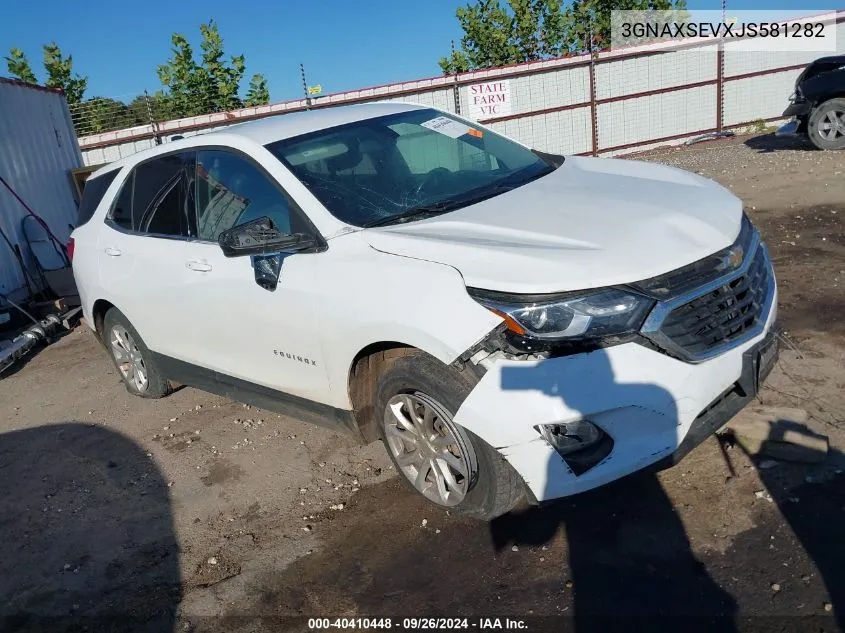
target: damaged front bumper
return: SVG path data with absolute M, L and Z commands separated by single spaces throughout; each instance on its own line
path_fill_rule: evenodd
M 798 130 L 800 126 L 800 121 L 797 119 L 793 119 L 788 122 L 780 127 L 776 130 L 775 135 L 779 137 L 783 137 L 794 136 L 798 134 Z
M 780 127 L 775 133 L 776 136 L 794 136 L 804 132 L 804 124 L 812 109 L 812 104 L 804 98 L 793 95 L 790 104 L 781 115 L 785 118 L 792 117 L 790 121 Z
M 760 383 L 772 368 L 777 354 L 777 343 L 772 331 L 776 310 L 774 301 L 761 334 L 703 363 L 688 363 L 636 342 L 632 342 L 580 354 L 542 360 L 524 361 L 501 359 L 483 361 L 487 372 L 456 413 L 455 421 L 496 447 L 518 472 L 537 501 L 544 501 L 589 490 L 647 467 L 665 467 L 675 463 L 742 409 L 756 394 Z M 537 429 L 546 425 L 563 425 L 585 420 L 600 428 L 613 445 L 592 464 L 573 465 L 569 456 L 561 455 Z

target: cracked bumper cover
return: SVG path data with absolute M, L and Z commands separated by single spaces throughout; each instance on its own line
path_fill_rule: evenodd
M 634 342 L 576 355 L 536 361 L 495 360 L 485 362 L 487 372 L 459 409 L 454 420 L 498 449 L 518 472 L 537 501 L 544 501 L 589 490 L 647 467 L 669 467 L 723 425 L 757 394 L 757 358 L 760 348 L 774 337 L 771 330 L 776 314 L 776 295 L 764 329 L 758 336 L 704 363 L 689 364 Z M 537 425 L 573 421 L 584 418 L 594 422 L 613 438 L 614 446 L 610 454 L 581 475 L 575 475 L 552 447 L 533 429 Z

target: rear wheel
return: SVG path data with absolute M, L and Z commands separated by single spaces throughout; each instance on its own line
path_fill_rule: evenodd
M 103 323 L 103 339 L 115 365 L 128 391 L 135 395 L 148 398 L 160 398 L 169 394 L 172 390 L 170 383 L 157 369 L 150 352 L 137 332 L 126 317 L 117 308 L 111 308 L 105 315 Z
M 410 350 L 407 354 L 394 360 L 378 380 L 375 411 L 381 412 L 381 435 L 391 459 L 407 484 L 431 503 L 488 521 L 507 512 L 519 502 L 525 492 L 521 479 L 500 453 L 478 437 L 454 422 L 454 415 L 475 384 L 467 371 L 460 372 L 417 350 Z
M 832 99 L 818 106 L 811 114 L 808 125 L 808 135 L 813 144 L 820 149 L 827 150 L 836 150 L 845 149 L 845 99 Z

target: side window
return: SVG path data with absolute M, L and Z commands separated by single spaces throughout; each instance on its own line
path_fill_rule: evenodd
M 191 155 L 175 154 L 161 157 L 140 165 L 135 169 L 132 214 L 133 229 L 138 232 L 187 237 L 191 236 L 191 224 L 189 220 L 186 172 L 190 164 L 188 159 Z
M 112 209 L 109 217 L 112 223 L 126 230 L 132 230 L 133 226 L 132 221 L 132 201 L 134 185 L 134 171 L 125 181 Z
M 291 210 L 291 201 L 261 170 L 245 158 L 230 152 L 218 150 L 197 151 L 196 168 L 196 201 L 198 224 L 198 238 L 216 242 L 221 232 L 238 225 L 268 215 L 282 233 L 292 233 L 303 228 L 292 225 L 292 219 L 296 224 L 297 216 Z
M 103 198 L 106 191 L 117 175 L 120 170 L 115 170 L 94 178 L 90 178 L 85 182 L 78 212 L 77 226 L 81 226 L 90 220 Z

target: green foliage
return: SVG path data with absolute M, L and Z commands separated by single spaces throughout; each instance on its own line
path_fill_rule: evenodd
M 80 136 L 147 124 L 151 122 L 230 110 L 246 105 L 261 105 L 269 103 L 270 97 L 265 78 L 259 74 L 252 75 L 246 99 L 243 103 L 239 97 L 239 87 L 245 72 L 245 59 L 243 55 L 233 56 L 226 60 L 221 36 L 215 21 L 200 25 L 201 43 L 201 58 L 197 62 L 191 44 L 184 35 L 175 32 L 171 38 L 171 56 L 165 64 L 158 66 L 157 74 L 165 90 L 137 97 L 128 104 L 108 97 L 96 97 L 84 99 L 88 78 L 73 72 L 73 56 L 64 56 L 57 44 L 51 43 L 43 47 L 43 63 L 47 78 L 44 86 L 63 89 L 76 130 Z M 37 79 L 24 53 L 19 48 L 11 48 L 9 56 L 5 57 L 9 74 L 23 81 L 35 84 Z
M 32 70 L 29 62 L 21 49 L 12 47 L 9 56 L 5 57 L 7 64 L 7 68 L 10 75 L 22 81 L 33 84 L 37 84 L 37 80 Z
M 212 105 L 208 88 L 207 72 L 194 61 L 193 49 L 185 36 L 175 33 L 171 36 L 172 46 L 172 56 L 165 65 L 160 65 L 157 69 L 158 77 L 167 90 L 170 106 L 177 117 L 191 116 L 211 111 Z
M 204 72 L 204 87 L 212 102 L 215 111 L 224 111 L 240 107 L 241 103 L 238 97 L 239 85 L 245 70 L 245 59 L 243 55 L 231 57 L 230 64 L 225 64 L 222 38 L 214 21 L 210 20 L 208 24 L 201 25 L 200 29 L 202 37 L 201 48 L 203 52 L 201 68 Z
M 565 30 L 564 35 L 564 47 L 572 53 L 609 48 L 611 39 L 611 12 L 615 10 L 645 11 L 649 10 L 662 11 L 686 11 L 686 0 L 573 0 L 564 13 Z
M 563 0 L 506 0 L 504 5 L 498 0 L 476 0 L 476 2 L 457 9 L 456 15 L 464 33 L 461 42 L 461 49 L 439 60 L 440 69 L 446 74 L 532 61 L 607 47 L 611 40 L 611 10 L 685 10 L 686 0 L 570 0 L 568 5 L 564 6 Z
M 72 56 L 64 57 L 57 44 L 54 42 L 43 46 L 43 63 L 47 76 L 46 87 L 63 89 L 68 104 L 72 105 L 82 102 L 88 79 L 73 72 L 73 63 Z
M 82 102 L 87 85 L 88 78 L 73 72 L 73 60 L 71 55 L 65 57 L 57 44 L 53 42 L 43 46 L 43 64 L 47 77 L 45 87 L 62 89 L 69 105 L 74 105 Z M 37 79 L 28 60 L 21 49 L 13 47 L 6 59 L 8 72 L 14 77 L 29 83 L 38 84 Z
M 169 109 L 176 118 L 229 110 L 241 107 L 242 103 L 238 95 L 241 80 L 245 72 L 245 59 L 243 55 L 233 56 L 226 62 L 222 38 L 214 20 L 200 26 L 202 55 L 199 61 L 195 60 L 194 52 L 185 35 L 176 33 L 172 34 L 172 57 L 157 69 L 160 81 L 165 86 Z
M 244 104 L 246 106 L 254 106 L 265 105 L 270 102 L 270 96 L 266 81 L 263 75 L 259 74 L 254 74 L 251 79 Z

